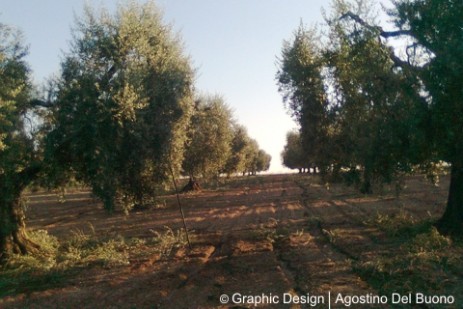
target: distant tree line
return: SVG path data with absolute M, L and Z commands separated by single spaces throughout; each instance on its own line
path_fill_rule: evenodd
M 246 128 L 236 123 L 233 117 L 231 109 L 227 106 L 223 98 L 217 95 L 212 96 L 202 95 L 196 99 L 192 114 L 187 131 L 186 130 L 187 138 L 185 145 L 182 167 L 182 173 L 192 178 L 201 177 L 208 179 L 216 178 L 223 174 L 229 175 L 236 174 L 244 174 L 254 175 L 259 172 L 268 170 L 270 166 L 271 156 L 259 148 L 257 141 L 249 137 Z
M 394 7 L 387 12 L 393 21 L 392 30 L 385 31 L 375 19 L 375 11 L 369 1 L 333 0 L 331 13 L 325 15 L 325 24 L 323 30 L 307 29 L 301 24 L 291 40 L 284 43 L 276 77 L 280 92 L 288 109 L 300 128 L 298 133 L 288 133 L 286 146 L 282 154 L 284 164 L 291 168 L 306 168 L 314 164 L 325 177 L 337 177 L 342 173 L 351 181 L 359 183 L 360 190 L 364 193 L 372 193 L 372 181 L 388 182 L 417 171 L 433 172 L 433 168 L 440 164 L 449 164 L 451 171 L 450 189 L 445 213 L 437 225 L 443 232 L 460 232 L 463 226 L 463 67 L 461 59 L 463 55 L 463 2 L 448 0 L 403 0 L 394 2 Z
M 291 169 L 298 169 L 300 174 L 305 172 L 310 173 L 316 173 L 317 171 L 315 164 L 308 160 L 305 152 L 302 146 L 302 143 L 300 133 L 295 131 L 289 131 L 286 136 L 286 143 L 283 151 L 281 154 L 283 165 Z
M 127 209 L 151 202 L 155 195 L 175 177 L 181 175 L 210 178 L 225 174 L 245 173 L 254 174 L 268 169 L 271 159 L 247 133 L 245 128 L 233 121 L 231 112 L 220 96 L 198 96 L 194 90 L 194 71 L 178 36 L 174 35 L 170 27 L 162 22 L 162 16 L 152 1 L 140 6 L 132 1 L 119 6 L 115 15 L 103 10 L 98 12 L 86 6 L 83 17 L 77 19 L 74 27 L 71 48 L 64 56 L 59 77 L 50 81 L 43 95 L 37 94 L 30 80 L 30 70 L 24 58 L 27 54 L 19 32 L 0 23 L 0 262 L 5 262 L 12 253 L 26 254 L 40 248 L 27 238 L 21 194 L 29 184 L 39 181 L 43 186 L 54 187 L 64 183 L 72 177 L 91 187 L 94 194 L 103 201 L 104 207 L 111 213 L 119 203 Z

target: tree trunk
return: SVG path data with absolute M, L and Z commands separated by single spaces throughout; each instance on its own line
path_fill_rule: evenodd
M 40 166 L 31 166 L 18 173 L 8 175 L 4 174 L 0 177 L 0 258 L 0 264 L 4 264 L 12 254 L 27 254 L 40 247 L 28 239 L 26 232 L 24 212 L 20 200 L 21 194 L 25 187 L 36 177 L 40 170 Z
M 440 232 L 447 234 L 461 234 L 463 226 L 463 163 L 457 164 L 452 164 L 450 185 L 446 209 L 441 219 L 437 222 L 437 226 Z
M 17 196 L 12 199 L 7 199 L 1 202 L 1 210 L 0 243 L 0 264 L 2 264 L 13 254 L 27 254 L 34 250 L 38 249 L 38 246 L 29 240 L 26 233 L 25 220 L 24 212 L 20 203 L 20 196 Z
M 181 191 L 181 193 L 183 193 L 193 191 L 199 191 L 201 190 L 201 186 L 200 185 L 197 181 L 195 177 L 190 177 L 189 182 L 185 185 Z
M 361 183 L 360 192 L 363 194 L 372 194 L 371 176 L 370 168 L 369 167 L 365 167 L 364 169 L 363 176 L 362 185 Z

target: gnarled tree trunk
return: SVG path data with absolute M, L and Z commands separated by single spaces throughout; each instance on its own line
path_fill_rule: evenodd
M 12 254 L 28 254 L 31 250 L 38 249 L 37 245 L 33 243 L 27 238 L 25 226 L 25 217 L 22 208 L 20 204 L 19 197 L 15 197 L 12 201 L 2 201 L 0 210 L 1 214 L 0 239 L 0 262 L 4 262 Z
M 41 168 L 34 166 L 26 169 L 21 172 L 10 175 L 1 175 L 0 180 L 0 193 L 1 197 L 0 202 L 0 264 L 5 263 L 12 254 L 27 254 L 33 250 L 37 250 L 38 246 L 28 239 L 26 232 L 24 212 L 20 201 L 21 195 L 24 189 L 36 176 Z

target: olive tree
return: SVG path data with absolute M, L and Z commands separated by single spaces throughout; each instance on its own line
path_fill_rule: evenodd
M 406 36 L 413 40 L 412 44 L 406 49 L 410 58 L 397 64 L 419 77 L 425 87 L 419 94 L 425 97 L 429 107 L 430 123 L 428 127 L 428 144 L 432 146 L 431 159 L 447 161 L 451 166 L 451 177 L 447 204 L 444 214 L 439 223 L 440 229 L 447 232 L 461 232 L 463 225 L 463 100 L 463 65 L 461 60 L 463 55 L 463 24 L 462 20 L 463 12 L 463 1 L 457 1 L 419 0 L 407 1 L 402 0 L 395 3 L 395 7 L 391 13 L 395 18 L 396 31 L 392 34 Z M 386 35 L 389 33 L 384 31 L 380 35 Z
M 376 175 L 387 181 L 397 173 L 410 172 L 417 166 L 425 168 L 442 161 L 451 165 L 451 178 L 447 206 L 438 226 L 443 232 L 460 232 L 463 222 L 463 133 L 462 103 L 463 91 L 462 85 L 463 68 L 461 62 L 463 29 L 461 20 L 463 5 L 462 1 L 410 0 L 396 1 L 389 13 L 394 19 L 395 30 L 386 31 L 368 15 L 368 1 L 333 0 L 334 14 L 327 19 L 329 45 L 324 47 L 322 41 L 312 38 L 312 46 L 322 46 L 325 59 L 321 76 L 325 85 L 330 85 L 325 90 L 332 112 L 327 131 L 334 137 L 327 141 L 337 152 L 342 167 L 363 169 L 363 191 L 367 193 L 371 191 L 370 179 Z M 311 82 L 318 79 L 317 71 L 300 67 L 308 75 L 302 79 L 296 78 L 302 74 L 290 76 L 290 84 L 302 80 L 298 85 L 309 85 L 308 95 L 302 95 L 302 106 L 312 106 L 303 100 L 307 96 L 309 101 L 318 96 L 309 94 L 321 88 Z M 389 38 L 406 38 L 404 46 L 390 44 Z M 293 94 L 304 87 L 298 86 L 288 93 Z M 302 55 L 296 57 L 301 64 L 306 57 Z M 320 109 L 309 107 L 316 115 Z M 304 126 L 310 126 L 300 121 L 302 133 Z
M 48 142 L 51 156 L 63 166 L 73 171 L 79 179 L 90 185 L 94 193 L 103 200 L 106 210 L 113 211 L 118 198 L 128 207 L 140 204 L 155 193 L 158 186 L 167 181 L 170 174 L 179 172 L 182 159 L 186 128 L 193 105 L 192 96 L 193 73 L 189 59 L 183 52 L 181 41 L 162 20 L 162 15 L 152 2 L 141 5 L 134 3 L 119 7 L 116 13 L 112 15 L 104 10 L 97 12 L 86 6 L 84 17 L 76 20 L 71 49 L 62 61 L 62 73 L 57 83 L 54 130 L 49 135 Z
M 258 142 L 254 139 L 250 139 L 246 147 L 244 156 L 245 160 L 244 165 L 243 175 L 247 174 L 250 175 L 255 175 L 259 172 L 265 171 L 269 169 L 271 161 L 271 156 L 263 150 L 259 148 Z
M 221 172 L 223 172 L 231 154 L 231 146 L 233 138 L 232 119 L 232 113 L 230 109 L 226 104 L 223 98 L 217 95 L 211 96 L 203 96 L 196 100 L 196 106 L 193 114 L 191 120 L 187 134 L 187 138 L 185 149 L 185 156 L 183 162 L 183 167 L 184 173 L 192 178 L 198 176 L 206 178 L 217 178 Z
M 342 169 L 361 174 L 359 179 L 361 183 L 360 190 L 364 193 L 372 193 L 372 181 L 376 179 L 385 182 L 390 182 L 404 173 L 412 170 L 412 165 L 419 163 L 424 157 L 416 154 L 426 153 L 414 151 L 425 144 L 421 128 L 425 122 L 426 107 L 417 94 L 417 84 L 405 71 L 397 69 L 391 48 L 383 41 L 378 39 L 377 28 L 359 27 L 355 20 L 345 18 L 347 11 L 356 16 L 362 16 L 362 20 L 369 23 L 375 22 L 372 6 L 369 1 L 353 1 L 335 0 L 332 5 L 333 10 L 330 16 L 325 16 L 327 31 L 324 37 L 314 34 L 314 30 L 307 31 L 301 26 L 295 34 L 292 44 L 284 43 L 282 55 L 281 67 L 277 76 L 285 100 L 290 99 L 290 110 L 297 115 L 301 133 L 302 149 L 307 159 L 321 168 L 323 172 L 330 172 L 335 178 Z
M 266 153 L 263 149 L 259 149 L 259 150 L 256 157 L 256 168 L 255 173 L 257 172 L 261 172 L 269 170 L 272 158 L 270 154 Z
M 2 264 L 12 253 L 25 254 L 38 247 L 27 238 L 24 213 L 21 203 L 21 193 L 38 175 L 42 168 L 41 161 L 41 146 L 31 133 L 27 130 L 26 123 L 27 114 L 34 106 L 31 99 L 31 83 L 29 77 L 29 69 L 24 59 L 27 51 L 22 42 L 20 33 L 4 24 L 0 24 L 0 260 Z
M 250 138 L 245 127 L 237 124 L 233 124 L 232 131 L 233 129 L 233 137 L 231 143 L 231 152 L 229 157 L 225 165 L 223 172 L 229 175 L 243 171 L 245 169 L 246 159 L 246 153 L 247 147 L 250 142 Z
M 423 140 L 419 130 L 419 122 L 423 120 L 416 117 L 423 105 L 416 93 L 416 88 L 412 80 L 403 71 L 395 69 L 395 64 L 391 57 L 391 50 L 385 43 L 377 38 L 377 33 L 374 29 L 366 28 L 357 29 L 354 21 L 342 17 L 346 11 L 356 10 L 355 14 L 374 23 L 374 19 L 368 16 L 372 10 L 367 1 L 357 2 L 353 5 L 342 1 L 336 1 L 335 11 L 329 20 L 331 45 L 325 52 L 335 94 L 332 104 L 337 109 L 334 120 L 339 129 L 337 141 L 343 143 L 342 151 L 338 152 L 341 164 L 353 170 L 360 167 L 362 173 L 360 189 L 364 193 L 372 193 L 372 180 L 376 178 L 382 182 L 390 182 L 401 173 L 411 171 L 413 163 L 418 163 L 418 157 L 415 150 Z
M 393 62 L 392 70 L 403 75 L 402 83 L 411 85 L 406 91 L 409 97 L 413 98 L 415 104 L 402 104 L 402 107 L 409 105 L 402 110 L 400 126 L 390 127 L 393 131 L 403 129 L 406 117 L 412 125 L 410 132 L 411 140 L 407 157 L 411 162 L 418 163 L 425 168 L 441 161 L 449 163 L 451 167 L 450 187 L 445 211 L 437 225 L 442 232 L 460 233 L 463 225 L 463 125 L 462 110 L 463 90 L 462 86 L 463 67 L 460 60 L 463 53 L 463 47 L 461 43 L 463 32 L 461 17 L 463 13 L 463 3 L 459 1 L 415 0 L 403 0 L 394 2 L 395 7 L 388 12 L 394 19 L 396 28 L 386 32 L 382 27 L 370 22 L 355 12 L 346 10 L 339 19 L 349 20 L 355 24 L 355 29 L 369 32 L 376 37 L 376 42 L 383 42 L 389 38 L 400 37 L 408 38 L 409 42 L 404 48 L 406 57 L 401 57 L 397 47 L 388 49 L 389 62 Z M 386 74 L 382 73 L 377 78 L 385 78 Z M 367 58 L 361 57 L 366 63 L 370 63 Z
M 283 45 L 278 71 L 276 77 L 279 90 L 283 97 L 284 102 L 289 111 L 300 127 L 300 135 L 301 145 L 307 160 L 320 167 L 325 165 L 327 140 L 328 140 L 329 108 L 325 87 L 323 72 L 325 61 L 320 47 L 320 43 L 315 30 L 308 30 L 301 24 L 295 32 L 291 41 L 285 41 Z
M 283 150 L 281 154 L 283 165 L 291 169 L 298 169 L 301 174 L 305 168 L 309 168 L 309 162 L 305 158 L 304 152 L 302 148 L 301 140 L 299 132 L 289 131 L 286 136 L 286 143 Z

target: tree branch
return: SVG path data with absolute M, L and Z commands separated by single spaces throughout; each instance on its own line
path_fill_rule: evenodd
M 408 30 L 404 30 L 402 29 L 394 31 L 384 31 L 382 27 L 378 26 L 374 26 L 369 24 L 356 14 L 355 14 L 350 11 L 348 11 L 339 18 L 340 20 L 344 19 L 349 18 L 351 19 L 370 30 L 377 32 L 381 37 L 386 38 L 396 37 L 406 35 L 411 35 L 411 32 Z
M 34 99 L 29 102 L 30 106 L 35 107 L 39 107 L 50 108 L 54 106 L 52 102 L 48 101 L 45 101 L 37 99 Z
M 411 32 L 407 30 L 384 31 L 382 27 L 378 26 L 371 25 L 364 20 L 359 16 L 350 11 L 348 11 L 339 18 L 340 20 L 344 19 L 349 18 L 366 28 L 377 33 L 379 37 L 388 38 L 401 36 L 406 35 L 411 35 Z M 390 57 L 394 64 L 396 66 L 409 69 L 410 70 L 421 70 L 417 67 L 414 67 L 407 61 L 402 60 L 391 51 L 390 53 Z
M 380 35 L 384 38 L 396 37 L 401 36 L 410 36 L 411 34 L 412 33 L 408 30 L 403 30 L 389 31 L 385 31 L 380 28 L 381 30 Z

